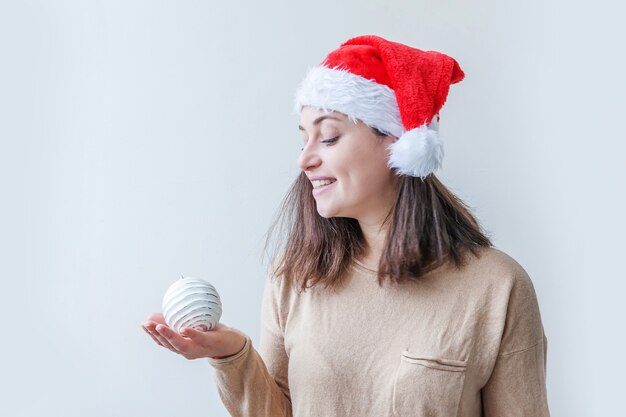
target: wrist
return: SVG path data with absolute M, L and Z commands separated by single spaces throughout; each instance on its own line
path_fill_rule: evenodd
M 239 348 L 233 353 L 228 354 L 219 356 L 211 357 L 211 359 L 217 359 L 215 360 L 223 359 L 235 356 L 242 352 L 244 349 L 246 345 L 247 341 L 247 337 L 243 335 L 241 335 L 241 342 L 237 345 L 241 347 Z

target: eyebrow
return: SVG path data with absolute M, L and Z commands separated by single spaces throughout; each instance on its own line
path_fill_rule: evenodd
M 322 121 L 326 119 L 333 119 L 338 121 L 342 121 L 342 119 L 328 115 L 324 115 L 324 116 L 319 117 L 313 121 L 313 125 L 317 125 L 318 124 Z M 300 124 L 298 127 L 299 130 L 303 131 L 305 130 Z

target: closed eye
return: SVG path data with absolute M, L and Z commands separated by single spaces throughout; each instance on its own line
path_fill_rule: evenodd
M 323 140 L 319 142 L 324 143 L 330 145 L 334 143 L 338 140 L 339 136 L 332 138 Z

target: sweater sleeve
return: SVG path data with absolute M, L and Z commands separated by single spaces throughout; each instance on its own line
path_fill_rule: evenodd
M 538 302 L 532 282 L 521 266 L 510 292 L 506 315 L 506 319 L 499 352 L 490 378 L 482 390 L 484 417 L 521 417 L 526 416 L 549 417 L 546 386 L 547 341 L 541 320 Z
M 265 287 L 262 306 L 261 319 L 261 336 L 260 347 L 261 354 L 255 350 L 248 336 L 244 348 L 235 355 L 220 359 L 207 358 L 214 369 L 214 377 L 218 392 L 226 408 L 233 417 L 291 417 L 292 413 L 286 376 L 287 372 L 287 359 L 282 340 L 282 334 L 277 319 L 277 313 L 273 287 L 268 280 Z

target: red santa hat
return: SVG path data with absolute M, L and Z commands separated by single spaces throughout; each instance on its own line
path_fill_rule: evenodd
M 424 51 L 372 35 L 367 35 L 349 39 L 328 55 L 319 66 L 311 68 L 297 90 L 295 101 L 295 111 L 299 114 L 303 106 L 310 106 L 327 111 L 337 111 L 345 114 L 353 121 L 359 120 L 372 127 L 398 138 L 390 147 L 388 166 L 396 169 L 398 174 L 424 178 L 440 167 L 443 156 L 443 144 L 438 132 L 439 112 L 446 100 L 450 85 L 459 82 L 465 77 L 459 65 L 453 58 L 435 51 Z

